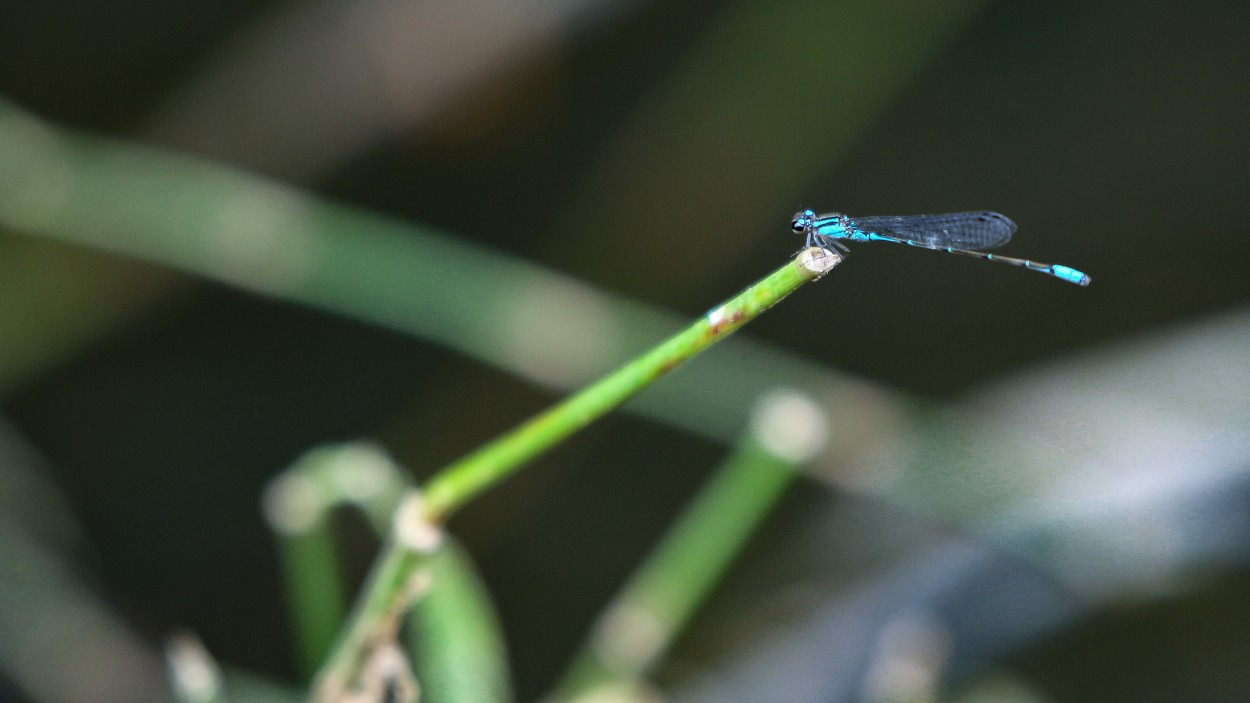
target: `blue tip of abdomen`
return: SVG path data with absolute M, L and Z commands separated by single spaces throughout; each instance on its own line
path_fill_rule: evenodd
M 1056 264 L 1051 267 L 1051 271 L 1055 276 L 1067 281 L 1083 286 L 1088 286 L 1092 279 L 1086 274 L 1073 268 Z

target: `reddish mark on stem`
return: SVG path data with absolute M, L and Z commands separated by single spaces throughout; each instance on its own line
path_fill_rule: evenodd
M 685 359 L 671 359 L 666 361 L 658 367 L 652 377 L 653 379 L 658 378 L 668 373 L 682 363 Z
M 708 336 L 717 336 L 723 333 L 727 328 L 731 329 L 735 328 L 745 319 L 746 315 L 742 309 L 738 308 L 734 309 L 727 315 L 724 307 L 715 310 L 708 314 L 707 318 L 709 323 Z

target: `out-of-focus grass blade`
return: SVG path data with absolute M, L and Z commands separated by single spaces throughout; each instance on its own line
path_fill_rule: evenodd
M 506 703 L 513 700 L 503 636 L 488 595 L 466 554 L 456 545 L 448 544 L 428 562 L 432 582 L 429 592 L 414 606 L 409 625 L 408 643 L 414 659 L 414 669 L 422 687 L 422 701 L 429 703 Z

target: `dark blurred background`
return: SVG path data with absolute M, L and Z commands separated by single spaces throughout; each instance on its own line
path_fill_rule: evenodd
M 259 506 L 266 483 L 313 446 L 372 437 L 420 478 L 522 420 L 782 263 L 800 245 L 786 224 L 800 206 L 866 215 L 998 209 L 1020 225 L 1005 254 L 1073 265 L 1093 275 L 1087 290 L 1004 266 L 886 245 L 855 247 L 846 263 L 751 325 L 739 346 L 717 349 L 474 504 L 451 524 L 479 565 L 503 618 L 519 700 L 533 700 L 550 686 L 590 620 L 743 429 L 758 394 L 778 384 L 807 390 L 830 407 L 832 446 L 796 488 L 658 677 L 678 700 L 1242 701 L 1250 697 L 1250 383 L 1250 227 L 1243 211 L 1250 158 L 1250 4 L 1224 2 L 712 2 L 319 0 L 261 3 L 131 0 L 0 5 L 0 389 L 3 393 L 0 562 L 0 700 L 122 700 L 160 690 L 156 653 L 169 632 L 191 629 L 222 663 L 279 682 L 297 684 L 275 550 Z M 895 698 L 887 664 L 895 656 L 899 616 L 943 643 L 927 697 Z M 358 579 L 377 548 L 366 529 L 347 523 L 343 554 Z M 126 672 L 113 697 L 91 689 L 95 669 Z M 65 591 L 33 587 L 27 564 L 43 564 Z M 74 650 L 78 627 L 115 645 Z M 36 641 L 69 662 L 32 661 Z M 354 253 L 381 230 L 380 255 Z

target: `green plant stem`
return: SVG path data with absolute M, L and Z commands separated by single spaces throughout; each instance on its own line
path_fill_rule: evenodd
M 492 605 L 468 558 L 459 549 L 436 542 L 410 543 L 408 548 L 386 550 L 391 557 L 378 564 L 368 589 L 387 596 L 363 604 L 337 651 L 354 654 L 338 671 L 362 672 L 371 656 L 383 648 L 398 646 L 397 635 L 401 618 L 415 600 L 408 640 L 411 659 L 421 678 L 422 700 L 438 703 L 464 701 L 507 703 L 512 697 L 503 638 Z M 341 600 L 320 601 L 321 583 L 338 579 L 337 560 L 320 553 L 334 548 L 328 522 L 335 508 L 350 505 L 360 508 L 385 538 L 393 523 L 387 514 L 401 497 L 411 497 L 406 514 L 419 521 L 420 513 L 410 507 L 419 503 L 418 493 L 385 455 L 369 446 L 356 444 L 313 450 L 272 485 L 267 509 L 288 559 L 288 586 L 304 655 L 315 653 L 319 662 L 329 650 L 332 635 L 321 631 L 327 619 L 311 609 L 320 606 L 333 613 L 342 611 Z M 348 700 L 361 691 L 386 687 L 394 673 L 368 673 L 368 685 L 332 672 L 321 672 L 317 678 L 318 700 L 333 701 Z M 361 472 L 361 464 L 375 466 L 372 492 L 349 491 L 346 483 Z M 377 481 L 376 468 L 386 468 L 385 483 Z M 389 535 L 391 539 L 403 540 L 402 528 Z M 416 576 L 420 571 L 429 571 L 429 579 Z M 413 519 L 393 524 L 413 524 Z M 311 507 L 314 513 L 300 515 Z
M 418 594 L 418 573 L 431 556 L 430 552 L 399 545 L 400 540 L 392 539 L 383 550 L 365 587 L 364 597 L 359 600 L 346 629 L 315 680 L 313 694 L 317 703 L 336 703 L 358 699 L 357 693 L 365 688 L 362 679 L 368 660 L 380 647 L 391 643 L 397 634 L 400 618 Z
M 621 404 L 642 389 L 770 308 L 804 283 L 822 275 L 839 262 L 835 256 L 819 256 L 819 250 L 812 249 L 805 252 L 654 348 L 550 409 L 442 470 L 427 483 L 425 506 L 430 522 L 439 523 L 469 500 L 517 470 L 529 460 Z M 819 264 L 817 268 L 810 267 L 813 260 Z
M 398 501 L 413 488 L 409 474 L 393 462 L 385 452 L 368 442 L 320 447 L 308 452 L 272 482 L 265 497 L 266 516 L 278 537 L 290 607 L 303 663 L 312 671 L 323 662 L 343 621 L 346 603 L 341 590 L 342 575 L 332 532 L 335 518 L 346 508 L 358 508 L 383 539 L 388 536 Z M 471 701 L 483 703 L 508 703 L 512 698 L 503 638 L 490 601 L 471 563 L 462 551 L 450 545 L 431 555 L 429 587 L 417 601 L 408 631 L 412 662 L 421 679 L 422 700 L 436 703 Z M 379 616 L 395 621 L 404 608 L 403 602 L 395 602 Z M 391 646 L 389 632 L 373 641 Z
M 712 310 L 693 324 L 613 373 L 436 474 L 424 494 L 412 493 L 405 498 L 397 514 L 394 532 L 377 561 L 345 631 L 318 675 L 318 700 L 335 701 L 339 692 L 356 690 L 369 652 L 382 634 L 393 628 L 393 619 L 411 602 L 414 578 L 437 548 L 403 536 L 441 530 L 440 526 L 458 507 L 518 470 L 527 461 L 614 408 L 652 382 L 764 312 L 806 282 L 819 278 L 841 262 L 836 255 L 824 256 L 818 249 L 808 249 L 757 283 Z
M 345 615 L 347 599 L 342 586 L 343 578 L 332 531 L 336 511 L 343 506 L 355 506 L 361 509 L 380 532 L 385 535 L 398 498 L 411 484 L 411 480 L 378 448 L 365 442 L 315 448 L 304 454 L 297 462 L 271 482 L 265 498 L 266 516 L 277 537 L 289 608 L 302 664 L 307 674 L 312 675 L 328 653 Z
M 644 679 L 657 659 L 666 651 L 797 475 L 798 465 L 769 451 L 754 435 L 747 435 L 602 615 L 587 644 L 574 660 L 551 700 L 569 701 L 609 684 L 626 684 Z
M 323 519 L 316 528 L 307 532 L 284 535 L 278 543 L 287 594 L 287 606 L 293 622 L 299 654 L 301 673 L 312 675 L 329 650 L 346 610 L 339 561 L 328 525 Z
M 503 636 L 484 585 L 478 577 L 469 558 L 458 545 L 450 543 L 429 559 L 431 579 L 430 590 L 412 609 L 407 641 L 420 682 L 422 703 L 507 703 L 513 700 Z

